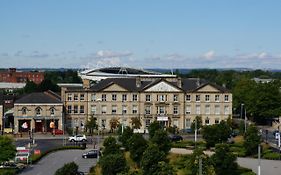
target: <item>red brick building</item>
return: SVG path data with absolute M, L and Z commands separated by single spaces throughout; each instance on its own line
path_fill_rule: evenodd
M 27 82 L 27 80 L 33 81 L 34 83 L 39 84 L 44 80 L 44 73 L 42 72 L 21 72 L 16 70 L 16 68 L 9 68 L 9 69 L 4 71 L 0 71 L 0 82 L 7 82 L 18 83 Z

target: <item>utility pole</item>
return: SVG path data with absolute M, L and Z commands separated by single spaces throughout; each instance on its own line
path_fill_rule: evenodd
M 261 160 L 260 156 L 261 152 L 261 147 L 259 143 L 258 148 L 258 175 L 261 175 Z
M 196 137 L 194 139 L 195 143 L 195 147 L 196 149 L 197 136 L 197 118 L 195 118 L 195 133 L 194 137 Z
M 246 109 L 245 107 L 245 112 L 244 123 L 245 127 L 244 125 L 245 129 L 244 127 L 245 130 L 245 134 L 246 133 L 247 125 L 247 120 L 246 113 Z

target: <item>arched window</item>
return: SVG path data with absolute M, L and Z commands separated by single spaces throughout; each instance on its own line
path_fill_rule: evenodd
M 28 108 L 24 107 L 22 109 L 22 115 L 26 115 L 27 113 L 27 109 Z
M 53 116 L 55 115 L 55 109 L 56 108 L 52 107 L 50 109 L 50 115 Z
M 41 116 L 41 110 L 43 110 L 39 107 L 38 106 L 35 110 L 36 114 L 36 116 Z

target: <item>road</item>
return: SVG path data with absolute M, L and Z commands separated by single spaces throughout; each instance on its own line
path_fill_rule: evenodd
M 83 159 L 81 156 L 83 153 L 88 151 L 89 149 L 87 150 L 69 150 L 59 151 L 52 153 L 48 155 L 42 159 L 36 164 L 29 167 L 22 172 L 21 175 L 54 175 L 56 170 L 60 168 L 65 164 L 74 161 L 79 167 L 79 171 L 86 173 L 89 172 L 90 167 L 94 166 L 96 163 L 96 159 Z

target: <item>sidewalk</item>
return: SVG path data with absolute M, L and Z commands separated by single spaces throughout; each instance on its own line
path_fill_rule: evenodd
M 34 139 L 38 140 L 43 139 L 49 140 L 54 139 L 62 139 L 67 138 L 70 136 L 68 135 L 55 135 L 55 136 L 49 133 L 45 134 L 41 134 L 37 133 L 33 135 Z M 30 136 L 27 134 L 22 134 L 22 137 L 18 135 L 15 137 L 14 135 L 14 139 L 17 140 L 23 140 L 30 139 Z

